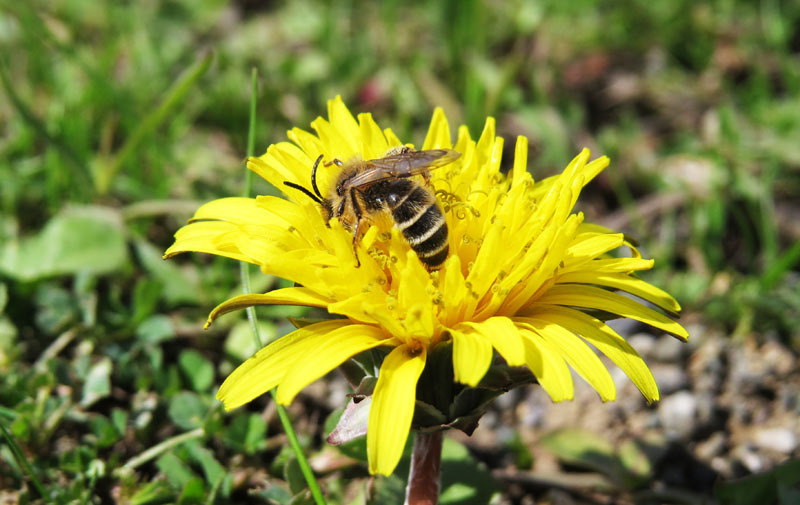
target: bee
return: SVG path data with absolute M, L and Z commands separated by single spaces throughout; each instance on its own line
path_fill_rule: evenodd
M 285 185 L 302 192 L 322 207 L 327 221 L 335 217 L 353 234 L 353 245 L 358 267 L 357 241 L 363 223 L 373 221 L 373 216 L 380 213 L 387 214 L 429 271 L 440 267 L 449 254 L 448 230 L 444 215 L 428 185 L 430 177 L 429 171 L 447 165 L 459 157 L 460 153 L 447 149 L 416 151 L 404 146 L 389 150 L 384 157 L 370 160 L 355 159 L 345 163 L 336 158 L 324 164 L 325 168 L 334 164 L 342 169 L 327 197 L 320 193 L 316 180 L 316 173 L 323 156 L 319 156 L 312 167 L 311 184 L 313 191 L 292 182 L 284 181 Z M 416 175 L 422 175 L 425 185 L 411 178 Z

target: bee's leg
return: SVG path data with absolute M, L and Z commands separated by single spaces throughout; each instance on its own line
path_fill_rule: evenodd
M 354 187 L 350 189 L 350 199 L 352 203 L 353 209 L 356 216 L 356 222 L 354 227 L 353 236 L 353 244 L 355 259 L 356 257 L 357 267 L 360 267 L 360 262 L 357 249 L 357 243 L 359 235 L 359 231 L 360 225 L 362 221 L 362 212 L 359 205 L 355 194 L 356 190 Z
M 327 167 L 332 166 L 330 165 L 334 164 L 338 166 L 341 167 L 343 166 L 343 162 L 337 158 L 335 158 L 332 160 L 324 163 L 324 166 Z
M 429 186 L 431 177 L 430 173 L 427 169 L 419 174 L 423 177 L 425 186 Z

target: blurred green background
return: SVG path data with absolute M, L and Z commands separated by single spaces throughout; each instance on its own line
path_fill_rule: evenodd
M 776 341 L 796 354 L 800 348 L 800 3 L 785 1 L 477 1 L 422 2 L 155 0 L 132 2 L 71 0 L 23 2 L 0 0 L 0 422 L 9 434 L 0 447 L 0 490 L 23 503 L 38 499 L 30 474 L 34 473 L 52 503 L 287 503 L 304 487 L 266 399 L 226 416 L 212 395 L 226 373 L 255 350 L 243 315 L 226 317 L 207 332 L 200 331 L 209 308 L 240 290 L 237 264 L 195 254 L 165 263 L 160 258 L 175 231 L 203 201 L 242 193 L 252 67 L 259 71 L 256 152 L 326 112 L 326 101 L 340 93 L 354 113 L 367 111 L 409 143 L 421 144 L 434 106 L 444 107 L 453 129 L 463 122 L 477 138 L 486 116 L 495 116 L 509 165 L 517 134 L 530 140 L 529 169 L 537 180 L 559 171 L 584 146 L 613 163 L 586 191 L 580 202 L 589 219 L 633 235 L 657 267 L 644 277 L 674 294 L 685 308 L 684 320 L 739 341 Z M 325 417 L 343 402 L 343 390 L 329 398 L 311 394 L 292 408 L 307 452 L 336 460 L 341 454 L 320 441 Z M 344 463 L 321 471 L 331 503 L 363 503 L 367 476 L 363 463 Z M 452 452 L 481 474 L 483 489 L 499 490 L 494 503 L 528 503 L 491 478 L 485 464 L 456 448 Z M 262 332 L 273 338 L 290 330 L 285 316 L 303 317 L 305 309 L 260 309 Z M 160 442 L 185 433 L 190 440 L 143 462 L 129 461 Z M 485 503 L 489 500 L 452 491 L 448 503 Z M 257 291 L 279 286 L 281 280 L 255 277 Z M 10 438 L 24 451 L 32 469 L 19 465 Z M 379 503 L 391 503 L 393 481 L 386 479 Z M 254 189 L 259 194 L 276 192 L 260 179 Z

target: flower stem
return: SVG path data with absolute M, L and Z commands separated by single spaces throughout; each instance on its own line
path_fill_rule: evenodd
M 443 431 L 439 431 L 431 433 L 416 433 L 414 443 L 406 493 L 405 505 L 434 505 L 438 503 Z
M 308 485 L 310 494 L 317 505 L 327 505 L 311 468 L 303 452 L 287 412 L 283 406 L 277 403 L 275 388 L 270 393 L 275 404 L 280 420 L 304 477 Z M 255 135 L 255 120 L 258 77 L 256 69 L 253 67 L 251 78 L 251 99 L 247 151 L 247 157 L 253 156 Z M 259 349 L 263 346 L 254 306 L 246 307 L 246 313 L 252 329 L 254 339 Z M 250 264 L 240 261 L 240 270 L 243 292 L 247 294 L 251 293 L 250 274 Z M 252 175 L 250 171 L 246 170 L 245 188 L 243 193 L 245 197 L 249 197 L 252 190 Z

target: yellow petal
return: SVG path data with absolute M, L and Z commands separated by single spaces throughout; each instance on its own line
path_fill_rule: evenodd
M 502 261 L 498 261 L 498 256 L 501 256 L 504 245 L 503 240 L 504 225 L 501 220 L 496 220 L 494 224 L 489 228 L 477 255 L 467 278 L 467 283 L 471 285 L 471 289 L 479 296 L 467 300 L 469 307 L 467 311 L 467 316 L 472 315 L 473 307 L 477 304 L 479 300 L 494 281 L 503 265 Z
M 380 293 L 361 293 L 330 304 L 328 308 L 329 313 L 342 315 L 354 320 L 369 323 L 379 324 L 390 334 L 397 336 L 404 336 L 405 332 L 396 313 L 387 307 L 386 296 Z
M 493 352 L 491 343 L 477 332 L 452 329 L 450 333 L 453 341 L 453 356 L 454 376 L 456 381 L 471 386 L 476 386 L 483 377 L 491 364 Z
M 603 273 L 587 269 L 588 270 L 569 273 L 559 276 L 557 283 L 562 284 L 571 283 L 594 284 L 624 291 L 639 297 L 673 313 L 678 313 L 681 309 L 677 301 L 666 292 L 649 283 L 637 278 L 618 273 Z
M 621 272 L 626 273 L 651 269 L 654 264 L 654 260 L 650 259 L 634 258 L 615 258 L 611 259 L 597 259 L 593 260 L 588 267 L 586 263 L 581 262 L 569 264 L 561 271 L 564 273 L 571 271 L 580 271 L 589 268 L 594 271 L 599 272 Z
M 574 397 L 574 387 L 571 374 L 563 358 L 555 347 L 536 333 L 521 327 L 520 332 L 524 346 L 526 363 L 542 387 L 554 402 L 570 400 Z
M 262 171 L 258 163 L 253 163 L 253 169 L 259 169 L 258 173 L 273 185 L 283 191 L 296 201 L 300 201 L 299 196 L 287 192 L 283 182 L 288 181 L 298 183 L 309 188 L 311 170 L 314 160 L 305 152 L 297 146 L 289 142 L 280 142 L 269 147 L 266 154 L 259 159 L 264 161 L 266 170 Z
M 525 179 L 527 174 L 527 180 L 533 182 L 527 170 L 528 139 L 524 136 L 518 136 L 516 141 L 514 158 L 514 162 L 512 170 L 512 187 L 516 186 Z
M 457 140 L 454 149 L 462 154 L 462 156 L 466 158 L 468 153 L 474 152 L 474 143 L 471 138 L 468 128 L 464 125 L 459 125 L 457 132 Z M 470 158 L 473 154 L 469 154 Z
M 277 394 L 277 402 L 283 404 L 289 404 L 297 393 L 306 386 L 329 372 L 351 357 L 361 352 L 381 345 L 385 345 L 389 339 L 381 329 L 373 326 L 350 324 L 343 327 L 333 330 L 323 339 L 317 339 L 312 343 L 310 338 L 304 346 L 305 353 L 302 359 L 296 360 L 293 366 L 287 370 L 278 387 Z
M 534 331 L 560 352 L 562 356 L 573 369 L 597 391 L 603 401 L 613 401 L 617 395 L 614 383 L 608 371 L 597 356 L 585 342 L 568 329 L 562 326 L 546 320 L 531 318 L 514 318 L 517 324 Z
M 217 306 L 209 315 L 205 327 L 206 328 L 218 317 L 233 311 L 252 306 L 263 305 L 295 305 L 304 306 L 325 307 L 332 302 L 332 300 L 318 293 L 304 287 L 292 287 L 276 290 L 263 294 L 250 294 L 240 295 L 225 301 Z
M 394 146 L 403 145 L 403 143 L 397 136 L 390 128 L 385 128 L 383 131 L 388 146 L 390 147 Z
M 168 259 L 185 252 L 198 252 L 212 254 L 257 264 L 255 260 L 244 254 L 237 248 L 233 240 L 238 228 L 235 224 L 219 221 L 203 221 L 189 224 L 179 229 L 175 236 L 175 243 L 166 250 L 163 258 Z M 227 236 L 229 240 L 219 240 Z
M 252 198 L 234 197 L 228 197 L 211 201 L 201 206 L 195 213 L 190 222 L 201 220 L 221 220 L 236 223 L 259 222 L 260 218 L 269 219 L 273 217 L 262 209 L 257 207 L 256 200 Z
M 590 152 L 588 148 L 583 148 L 579 154 L 572 159 L 565 169 L 562 174 L 563 177 L 573 178 L 577 174 L 585 167 L 588 160 L 590 156 Z
M 584 176 L 583 185 L 588 184 L 592 180 L 603 170 L 609 165 L 610 159 L 606 156 L 602 156 L 586 164 L 582 172 L 583 178 Z
M 511 319 L 506 317 L 496 316 L 477 323 L 475 322 L 464 322 L 455 328 L 460 331 L 466 331 L 469 329 L 477 333 L 487 340 L 498 352 L 506 361 L 511 366 L 519 366 L 525 364 L 525 356 L 523 343 L 518 330 Z
M 383 362 L 373 396 L 367 432 L 367 450 L 370 472 L 374 474 L 391 475 L 400 459 L 411 427 L 415 406 L 417 383 L 426 363 L 426 352 L 423 346 L 419 352 L 413 352 L 408 345 L 401 345 L 390 352 Z
M 558 227 L 558 231 L 547 250 L 540 266 L 521 284 L 522 288 L 515 294 L 508 297 L 504 303 L 503 313 L 509 315 L 517 314 L 520 309 L 528 304 L 533 296 L 541 290 L 544 285 L 553 280 L 553 274 L 556 270 L 563 257 L 563 253 L 567 245 L 571 240 L 582 218 L 581 214 L 572 214 L 562 225 Z M 561 219 L 554 217 L 554 223 L 559 223 Z M 555 225 L 546 228 L 552 229 Z
M 581 153 L 572 160 L 562 174 L 551 176 L 541 181 L 537 182 L 531 194 L 534 198 L 539 199 L 545 194 L 550 191 L 551 187 L 558 182 L 565 173 L 571 178 L 577 172 L 581 177 L 581 185 L 585 185 L 604 169 L 609 165 L 609 159 L 603 156 L 591 162 L 587 163 L 590 153 L 588 149 L 583 149 Z
M 443 109 L 440 107 L 435 108 L 425 140 L 423 144 L 422 150 L 445 148 L 452 148 L 452 142 L 449 125 Z
M 555 211 L 555 207 L 559 199 L 561 185 L 557 185 L 552 188 L 552 197 L 546 198 L 541 204 L 537 218 L 533 219 L 528 228 L 527 234 L 534 237 L 526 253 L 507 276 L 500 283 L 502 290 L 514 290 L 515 294 L 509 298 L 514 298 L 516 294 L 525 290 L 526 284 L 520 282 L 532 272 L 539 270 L 541 263 L 544 259 L 554 238 L 559 231 L 559 227 L 545 222 L 551 220 L 551 216 Z M 512 314 L 516 312 L 516 306 L 511 310 L 506 309 L 503 313 Z
M 314 129 L 322 144 L 326 159 L 331 159 L 335 158 L 346 161 L 358 155 L 356 139 L 344 136 L 342 131 L 336 128 L 328 121 L 321 117 L 317 117 L 311 124 L 312 129 Z
M 388 149 L 394 146 L 389 146 L 383 133 L 372 117 L 370 113 L 362 113 L 358 115 L 360 131 L 361 147 L 360 149 L 363 159 L 372 159 L 384 156 Z
M 445 263 L 444 272 L 444 285 L 442 292 L 444 297 L 443 302 L 445 310 L 443 316 L 443 325 L 447 327 L 451 327 L 457 323 L 462 317 L 461 307 L 463 306 L 463 300 L 467 294 L 467 290 L 464 277 L 461 271 L 461 264 L 459 255 L 451 255 Z
M 230 410 L 250 401 L 277 386 L 287 371 L 321 343 L 325 341 L 333 331 L 352 324 L 346 320 L 333 320 L 313 324 L 299 329 L 278 339 L 260 350 L 234 370 L 225 380 L 215 396 L 224 403 L 226 410 Z
M 606 311 L 628 318 L 636 320 L 660 329 L 673 335 L 682 340 L 688 339 L 688 333 L 680 324 L 661 314 L 627 297 L 599 288 L 583 285 L 555 285 L 539 298 L 536 303 L 581 307 Z
M 611 328 L 603 322 L 582 312 L 564 307 L 552 306 L 538 306 L 532 317 L 553 322 L 575 332 L 611 359 L 633 382 L 649 402 L 655 401 L 659 399 L 658 389 L 652 374 L 642 358 L 638 354 L 633 347 Z
M 406 262 L 400 273 L 400 283 L 398 293 L 398 302 L 400 306 L 409 309 L 404 324 L 409 330 L 414 329 L 413 334 L 423 337 L 432 337 L 434 328 L 434 307 L 431 295 L 432 289 L 432 283 L 428 273 L 417 258 L 413 250 L 409 250 L 406 254 Z
M 585 260 L 590 260 L 600 256 L 623 245 L 624 239 L 623 234 L 588 234 L 584 233 L 578 235 L 567 249 L 566 253 L 568 261 Z
M 356 153 L 358 148 L 357 141 L 360 137 L 359 125 L 344 103 L 340 95 L 337 95 L 334 99 L 328 101 L 328 116 L 331 127 L 349 143 Z
M 293 128 L 287 132 L 287 137 L 299 147 L 308 157 L 308 161 L 316 160 L 319 154 L 324 154 L 324 147 L 319 139 L 319 138 L 307 131 L 297 128 Z
M 478 157 L 478 164 L 483 167 L 489 164 L 492 160 L 492 156 L 493 148 L 497 138 L 496 136 L 495 121 L 494 117 L 487 117 L 484 126 L 483 130 L 476 146 L 476 154 Z

